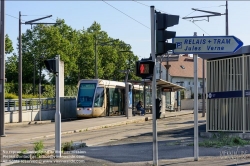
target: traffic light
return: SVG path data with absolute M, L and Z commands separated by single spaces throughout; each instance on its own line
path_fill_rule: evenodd
M 48 70 L 50 71 L 48 72 L 55 74 L 59 72 L 59 65 L 58 67 L 59 64 L 58 59 L 48 59 L 44 61 L 45 65 L 47 69 Z
M 45 86 L 41 86 L 43 85 L 39 86 L 38 85 L 38 89 L 39 95 L 41 93 L 42 95 L 45 91 L 46 92 Z M 40 89 L 39 90 L 39 88 L 40 88 Z
M 156 119 L 160 119 L 161 113 L 161 99 L 157 98 L 156 101 Z
M 136 76 L 141 77 L 143 79 L 145 79 L 151 77 L 153 74 L 154 65 L 155 63 L 151 60 L 140 60 L 142 61 L 137 61 L 136 64 Z
M 170 39 L 175 37 L 176 36 L 176 32 L 172 31 L 166 31 L 167 27 L 170 27 L 178 24 L 179 22 L 179 16 L 175 15 L 163 14 L 159 12 L 157 12 L 156 15 L 156 55 L 161 55 L 166 53 L 170 50 L 172 50 L 176 49 L 176 44 L 174 43 L 166 43 L 167 39 Z

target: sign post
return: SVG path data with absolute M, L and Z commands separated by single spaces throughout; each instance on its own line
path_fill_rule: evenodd
M 194 161 L 198 161 L 199 153 L 199 146 L 198 142 L 199 144 L 198 137 L 199 139 L 198 134 L 198 72 L 197 74 L 198 70 L 198 56 L 197 54 L 193 54 L 194 64 Z M 197 32 L 194 32 L 194 37 L 198 36 L 197 35 Z
M 212 54 L 227 53 L 231 53 L 235 52 L 240 48 L 243 46 L 243 42 L 239 39 L 233 36 L 197 36 L 197 34 L 195 31 L 194 36 L 178 37 L 173 38 L 173 43 L 177 44 L 176 45 L 176 49 L 172 50 L 174 54 L 193 54 L 194 64 L 194 118 L 194 161 L 198 161 L 199 152 L 198 139 L 198 86 L 197 88 L 198 82 L 197 70 L 198 62 L 198 55 L 196 54 Z M 211 94 L 208 94 L 208 98 L 211 98 L 216 95 Z
M 183 37 L 177 37 L 173 38 L 173 43 L 176 43 L 176 49 L 172 51 L 175 54 L 199 54 L 206 53 L 204 54 L 214 53 L 212 54 L 219 53 L 231 53 L 237 51 L 243 44 L 243 42 L 239 39 L 233 36 L 195 36 L 197 37 L 191 36 L 185 36 Z

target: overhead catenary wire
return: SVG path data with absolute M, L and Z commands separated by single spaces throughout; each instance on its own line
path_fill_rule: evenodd
M 50 17 L 51 20 L 56 21 L 55 19 L 51 18 Z
M 208 34 L 210 36 L 205 30 L 203 30 L 201 27 L 194 23 L 194 20 L 189 20 L 191 22 L 195 25 L 205 33 Z M 221 7 L 226 5 L 219 5 L 219 6 L 201 7 L 196 9 L 213 8 L 213 7 Z M 186 17 L 197 11 L 196 10 L 188 14 L 185 17 Z M 197 21 L 201 21 L 201 20 L 197 20 Z M 188 20 L 187 20 L 188 21 Z
M 150 29 L 150 28 L 137 20 L 123 12 L 110 4 L 103 0 L 102 1 L 110 6 L 120 12 L 133 20 L 147 28 Z
M 6 13 L 7 16 L 17 19 L 18 19 L 20 18 L 7 14 Z M 38 15 L 24 15 L 27 16 L 40 16 Z M 50 17 L 51 20 L 56 21 L 55 19 L 51 18 Z M 25 20 L 21 19 L 21 21 L 25 22 Z M 47 16 L 45 15 L 39 15 L 42 16 Z
M 219 7 L 226 6 L 224 5 L 218 5 L 220 6 L 216 6 L 204 7 L 196 8 L 199 9 L 210 8 Z
M 150 6 L 137 1 L 133 0 L 131 0 L 142 5 L 147 6 L 145 7 L 150 7 Z M 162 10 L 154 8 L 160 12 L 162 12 L 166 14 L 170 14 Z
M 20 18 L 7 14 L 6 13 L 7 16 L 17 19 L 18 19 Z M 24 21 L 26 20 L 21 20 Z
M 200 29 L 204 32 L 209 36 L 210 36 L 208 33 L 199 26 L 192 21 L 193 25 L 194 24 Z
M 192 21 L 191 20 L 192 23 L 205 33 L 210 36 L 206 31 Z M 149 7 L 151 6 L 145 4 L 144 3 L 133 0 L 131 1 L 133 1 L 144 6 Z M 203 7 L 199 8 L 200 9 L 205 8 L 220 7 L 225 5 L 220 5 L 218 6 Z M 192 12 L 185 16 L 186 17 L 192 14 L 193 13 L 197 11 L 192 11 Z M 167 13 L 167 12 L 157 9 L 155 9 L 161 12 Z

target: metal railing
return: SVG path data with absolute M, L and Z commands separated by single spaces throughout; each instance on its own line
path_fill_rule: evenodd
M 33 98 L 29 99 L 22 99 L 22 110 L 35 110 L 39 109 L 39 106 L 41 100 L 41 110 L 52 109 L 50 110 L 56 109 L 56 98 L 40 98 L 42 99 L 36 98 Z M 19 107 L 19 100 L 17 99 L 5 99 L 5 112 L 8 111 L 18 111 Z

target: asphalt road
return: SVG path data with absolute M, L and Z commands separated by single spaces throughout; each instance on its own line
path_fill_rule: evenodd
M 85 153 L 79 154 L 75 154 L 70 158 L 65 158 L 70 155 L 63 156 L 62 159 L 55 159 L 43 160 L 47 163 L 40 163 L 44 165 L 50 164 L 48 165 L 87 165 L 91 166 L 104 165 L 152 165 L 153 144 L 152 143 L 152 121 L 126 125 L 92 131 L 88 131 L 65 136 L 62 140 L 70 140 L 79 141 L 79 139 L 84 140 L 89 147 L 85 147 L 76 151 Z M 193 146 L 189 144 L 193 143 L 193 115 L 188 115 L 186 116 L 157 120 L 158 136 L 158 157 L 160 164 L 183 165 L 195 165 L 199 163 L 196 163 L 181 161 L 185 158 L 192 158 L 194 153 Z M 230 156 L 221 156 L 223 151 L 231 152 L 242 151 L 250 152 L 249 147 L 217 148 L 211 148 L 199 147 L 199 156 L 205 156 L 216 157 L 219 161 L 214 165 L 233 164 L 243 162 L 247 164 L 249 161 L 243 156 L 239 156 L 237 160 L 229 159 Z M 205 131 L 204 119 L 200 119 L 199 131 Z M 27 161 L 28 163 L 24 163 L 12 164 L 17 166 L 30 165 L 40 165 L 33 163 L 29 163 L 31 161 Z M 168 159 L 178 159 L 175 163 Z M 211 161 L 205 161 L 207 164 L 212 165 Z M 51 140 L 47 140 L 47 145 L 49 145 Z M 58 163 L 48 163 L 54 161 Z M 212 162 L 216 162 L 213 158 Z M 39 161 L 37 160 L 33 162 Z

